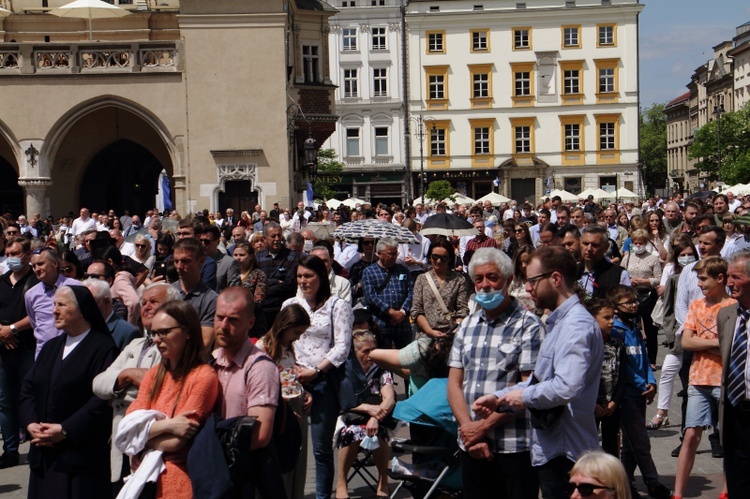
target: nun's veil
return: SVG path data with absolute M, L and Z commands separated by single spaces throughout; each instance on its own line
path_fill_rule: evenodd
M 91 330 L 97 332 L 109 335 L 109 331 L 106 322 L 101 313 L 92 294 L 87 287 L 80 285 L 74 285 L 72 286 L 64 286 L 70 289 L 73 293 L 77 302 L 80 311 L 84 319 L 91 324 Z

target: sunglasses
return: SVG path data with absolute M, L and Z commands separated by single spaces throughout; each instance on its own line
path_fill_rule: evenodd
M 583 483 L 577 484 L 569 482 L 566 487 L 566 491 L 567 495 L 572 495 L 576 488 L 582 497 L 588 497 L 592 495 L 594 491 L 599 489 L 612 490 L 610 487 L 596 485 L 588 483 Z
M 61 267 L 60 271 L 63 273 L 67 273 L 72 272 L 75 270 L 74 267 Z
M 209 239 L 202 239 L 200 240 L 203 245 L 207 245 L 213 242 L 213 240 Z
M 439 255 L 434 254 L 430 255 L 430 260 L 435 261 L 447 262 L 449 261 L 449 257 L 445 255 Z
M 522 233 L 524 232 L 523 229 L 515 229 L 514 232 L 517 233 Z
M 146 244 L 135 244 L 135 247 L 138 248 L 145 248 L 147 247 Z

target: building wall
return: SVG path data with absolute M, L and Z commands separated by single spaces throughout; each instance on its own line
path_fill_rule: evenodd
M 513 195 L 513 179 L 535 179 L 534 198 L 544 195 L 544 179 L 553 177 L 557 188 L 571 187 L 578 180 L 581 190 L 609 185 L 638 190 L 638 142 L 637 15 L 643 7 L 632 0 L 603 5 L 600 1 L 577 1 L 574 8 L 561 1 L 527 2 L 527 9 L 517 9 L 517 2 L 504 0 L 486 4 L 479 11 L 475 2 L 457 1 L 435 3 L 418 2 L 408 5 L 410 110 L 413 115 L 428 116 L 447 132 L 448 154 L 428 157 L 428 170 L 476 170 L 501 171 L 503 194 Z M 472 99 L 472 72 L 487 72 L 491 79 L 491 99 Z M 566 122 L 581 125 L 581 149 L 565 154 L 563 133 Z M 616 91 L 608 94 L 598 93 L 599 69 L 611 66 L 616 70 Z M 614 150 L 604 152 L 599 149 L 601 121 L 614 122 L 616 131 Z M 476 126 L 491 126 L 490 154 L 475 154 L 474 142 Z M 517 153 L 515 146 L 516 126 L 530 126 L 533 138 L 530 153 Z M 431 99 L 429 81 L 431 75 L 442 75 L 447 81 L 446 99 Z M 531 90 L 528 97 L 514 96 L 516 72 L 529 72 Z M 565 94 L 563 74 L 567 70 L 579 71 L 579 92 Z M 488 50 L 473 50 L 475 30 L 485 30 L 489 40 Z M 598 38 L 601 26 L 614 26 L 614 44 L 600 44 Z M 577 28 L 579 44 L 565 46 L 563 40 L 564 27 Z M 516 47 L 516 31 L 528 32 L 528 47 Z M 443 48 L 430 47 L 430 35 L 443 38 Z

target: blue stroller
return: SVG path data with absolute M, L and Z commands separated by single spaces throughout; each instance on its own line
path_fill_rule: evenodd
M 457 454 L 458 450 L 457 439 L 458 426 L 447 400 L 447 378 L 435 378 L 430 380 L 416 393 L 408 399 L 397 403 L 393 415 L 397 420 L 410 424 L 411 440 L 393 439 L 391 443 L 393 456 L 412 454 L 411 465 L 401 462 L 397 457 L 393 459 L 389 477 L 400 482 L 390 498 L 395 498 L 400 489 L 405 486 L 411 492 L 413 497 L 427 499 L 437 492 L 442 496 L 456 496 L 462 491 L 462 483 Z

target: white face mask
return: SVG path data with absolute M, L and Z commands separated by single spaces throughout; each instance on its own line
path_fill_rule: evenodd
M 646 246 L 635 246 L 634 244 L 633 249 L 634 253 L 638 255 L 643 254 L 647 250 Z
M 684 267 L 693 263 L 696 261 L 695 257 L 692 255 L 686 255 L 684 256 L 679 256 L 677 260 L 680 266 Z

